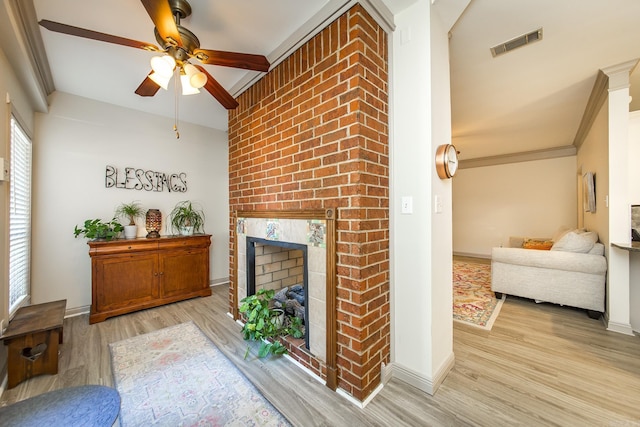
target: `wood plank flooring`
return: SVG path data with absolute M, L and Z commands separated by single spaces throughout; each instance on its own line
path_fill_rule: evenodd
M 45 375 L 33 378 L 4 393 L 0 400 L 0 406 L 51 390 L 83 384 L 100 384 L 113 385 L 107 344 L 192 319 L 285 416 L 296 426 L 512 426 L 516 425 L 537 426 L 640 426 L 640 338 L 605 331 L 601 322 L 589 319 L 583 311 L 508 297 L 491 332 L 454 324 L 454 348 L 456 364 L 434 397 L 396 380 L 391 380 L 364 410 L 358 408 L 311 377 L 287 359 L 262 361 L 250 356 L 250 360 L 243 360 L 246 345 L 239 333 L 240 328 L 227 314 L 227 286 L 217 286 L 211 297 L 195 299 L 118 317 L 93 325 L 88 325 L 88 315 L 66 319 L 64 325 L 64 343 L 60 348 L 59 372 L 56 376 Z

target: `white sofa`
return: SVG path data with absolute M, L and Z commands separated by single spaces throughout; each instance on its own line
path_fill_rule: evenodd
M 551 250 L 526 249 L 521 247 L 497 247 L 492 249 L 492 290 L 497 293 L 519 296 L 536 300 L 586 309 L 590 317 L 597 319 L 604 310 L 607 263 L 604 254 L 604 246 L 597 242 L 597 234 L 592 232 L 590 236 L 582 236 L 580 232 L 572 231 L 553 243 Z M 511 238 L 510 246 L 516 246 L 524 239 Z M 585 239 L 591 240 L 590 244 L 586 243 Z

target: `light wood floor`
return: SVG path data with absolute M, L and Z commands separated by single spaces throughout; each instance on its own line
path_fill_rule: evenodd
M 471 425 L 494 426 L 511 425 L 600 426 L 640 426 L 640 338 L 607 332 L 599 321 L 589 319 L 583 311 L 508 297 L 491 332 L 487 332 L 455 324 L 454 330 L 454 348 L 456 364 L 434 397 L 396 380 L 391 380 L 364 410 L 359 409 L 311 377 L 284 358 L 268 361 L 242 360 L 246 345 L 240 337 L 238 325 L 227 316 L 227 287 L 217 286 L 212 297 L 200 298 L 115 318 L 90 326 L 87 315 L 66 319 L 59 363 L 59 375 L 45 375 L 33 378 L 3 393 L 0 404 L 7 404 L 54 389 L 85 384 L 112 384 L 108 343 L 192 319 L 287 418 L 296 426 L 462 426 Z

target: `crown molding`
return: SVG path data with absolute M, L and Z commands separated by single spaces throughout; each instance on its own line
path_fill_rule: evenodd
M 579 126 L 574 139 L 573 144 L 576 148 L 580 148 L 593 124 L 598 113 L 608 97 L 608 93 L 609 77 L 601 70 L 599 70 L 593 87 Z
M 485 157 L 463 160 L 460 161 L 460 169 L 465 169 L 523 162 L 550 159 L 564 157 L 575 156 L 577 152 L 576 146 L 570 145 L 560 147 L 524 152 Z
M 32 88 L 35 82 L 36 89 L 30 91 L 33 101 L 39 106 L 41 111 L 47 111 L 46 97 L 55 90 L 53 79 L 46 54 L 37 19 L 35 8 L 32 0 L 5 0 L 5 9 L 8 16 L 15 40 L 5 52 L 10 60 L 16 67 L 15 71 L 19 79 L 29 79 L 29 82 L 23 81 L 25 88 Z

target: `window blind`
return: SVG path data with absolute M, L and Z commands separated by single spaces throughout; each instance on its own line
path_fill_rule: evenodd
M 10 201 L 9 230 L 9 309 L 10 315 L 27 300 L 30 294 L 31 216 L 31 183 L 32 143 L 15 118 L 12 115 L 11 120 Z

